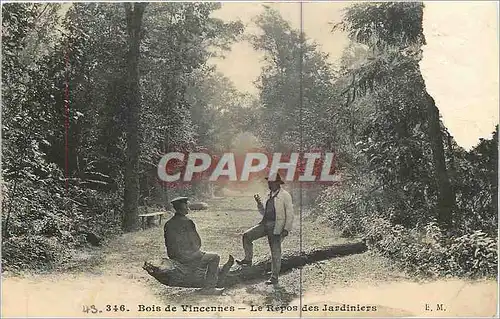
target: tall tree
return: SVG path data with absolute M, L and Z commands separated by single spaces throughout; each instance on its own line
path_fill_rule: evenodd
M 420 72 L 418 64 L 421 58 L 421 48 L 425 43 L 422 24 L 423 8 L 423 3 L 389 3 L 376 3 L 356 4 L 346 10 L 344 20 L 335 27 L 348 32 L 350 38 L 354 41 L 368 46 L 372 52 L 372 58 L 349 72 L 352 80 L 346 91 L 348 102 L 352 102 L 356 98 L 372 89 L 375 84 L 385 85 L 392 78 L 411 74 L 413 78 L 411 90 L 414 91 L 413 101 L 425 114 L 426 137 L 430 144 L 432 155 L 434 183 L 437 189 L 437 219 L 443 227 L 449 229 L 452 225 L 452 216 L 455 206 L 455 194 L 451 185 L 446 165 L 439 111 L 436 106 L 433 98 L 427 93 L 424 80 Z M 402 127 L 403 131 L 409 129 Z
M 191 117 L 196 127 L 197 139 L 197 145 L 209 148 L 212 152 L 222 152 L 230 150 L 234 137 L 239 133 L 246 131 L 252 131 L 253 134 L 258 130 L 253 131 L 257 122 L 258 110 L 256 106 L 257 102 L 253 96 L 244 94 L 238 91 L 233 82 L 222 74 L 211 70 L 201 70 L 192 74 L 193 82 L 187 90 L 186 95 L 188 102 L 191 106 Z
M 300 146 L 314 148 L 326 148 L 333 149 L 338 146 L 338 139 L 341 135 L 335 128 L 338 118 L 339 105 L 336 92 L 332 84 L 335 77 L 332 66 L 327 61 L 328 56 L 319 50 L 316 44 L 299 31 L 294 29 L 276 10 L 266 7 L 264 13 L 258 16 L 255 21 L 261 32 L 250 39 L 255 49 L 264 53 L 265 63 L 257 84 L 260 91 L 260 102 L 263 108 L 261 123 L 262 141 L 270 147 L 283 151 L 298 150 Z
M 127 87 L 128 91 L 126 105 L 127 118 L 126 137 L 127 146 L 126 148 L 125 181 L 123 221 L 123 229 L 126 231 L 134 230 L 138 225 L 139 178 L 138 174 L 140 150 L 139 136 L 140 130 L 140 117 L 141 95 L 139 81 L 139 72 L 138 68 L 139 64 L 142 19 L 147 3 L 124 3 L 128 35 L 127 74 Z
M 23 233 L 11 220 L 12 215 L 16 219 L 37 204 L 46 206 L 49 212 L 56 207 L 53 198 L 33 200 L 25 195 L 33 195 L 34 197 L 50 190 L 61 195 L 63 186 L 57 183 L 51 184 L 60 172 L 46 161 L 43 147 L 54 134 L 51 125 L 54 118 L 47 106 L 53 104 L 54 100 L 50 98 L 50 93 L 55 94 L 58 79 L 64 67 L 62 63 L 55 63 L 47 54 L 52 50 L 57 38 L 52 30 L 57 27 L 59 5 L 16 3 L 2 5 L 2 181 L 6 187 L 2 193 L 7 196 L 2 201 L 2 207 L 5 219 L 2 236 Z M 39 183 L 50 184 L 51 189 L 40 187 Z

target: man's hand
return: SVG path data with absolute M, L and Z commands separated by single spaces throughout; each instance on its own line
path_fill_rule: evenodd
M 257 193 L 256 195 L 255 193 L 254 198 L 257 203 L 257 206 L 259 210 L 265 209 L 264 208 L 264 207 L 260 197 Z
M 262 202 L 260 197 L 259 194 L 255 194 L 254 197 L 254 198 L 258 205 L 260 205 L 258 204 L 262 205 Z

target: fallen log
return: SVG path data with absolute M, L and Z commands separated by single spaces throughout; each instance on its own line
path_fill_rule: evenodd
M 190 270 L 179 264 L 165 258 L 161 263 L 157 263 L 145 262 L 143 268 L 153 277 L 161 283 L 168 286 L 200 288 L 198 287 L 203 287 L 204 277 L 204 272 L 199 269 Z M 285 254 L 282 258 L 281 273 L 285 273 L 297 268 L 319 261 L 333 258 L 343 256 L 362 253 L 366 251 L 368 246 L 363 242 L 352 243 L 328 246 L 310 250 L 301 254 Z M 261 279 L 262 280 L 268 279 L 269 275 L 267 274 L 271 269 L 270 259 L 258 262 L 251 266 L 237 266 L 229 271 L 227 275 L 220 279 L 217 287 L 230 287 L 243 282 Z
M 201 268 L 197 266 L 189 266 L 168 258 L 163 258 L 160 262 L 154 263 L 146 261 L 142 268 L 161 283 L 168 286 L 176 287 L 201 288 L 205 286 L 206 268 Z M 223 287 L 224 281 L 231 267 L 234 263 L 234 259 L 230 254 L 228 261 L 223 266 L 219 268 L 217 287 Z

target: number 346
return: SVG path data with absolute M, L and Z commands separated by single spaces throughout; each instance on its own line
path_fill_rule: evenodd
M 120 311 L 122 312 L 127 311 L 125 305 L 119 305 L 121 306 L 115 305 L 106 305 L 106 311 L 111 312 L 109 311 L 113 311 L 117 312 Z

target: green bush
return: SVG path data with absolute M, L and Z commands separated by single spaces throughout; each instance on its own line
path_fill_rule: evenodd
M 497 240 L 490 237 L 485 233 L 479 230 L 454 239 L 448 247 L 446 251 L 448 266 L 450 271 L 455 274 L 470 276 L 493 276 L 497 274 L 497 263 L 498 257 L 497 244 Z
M 497 272 L 497 241 L 481 231 L 476 231 L 472 233 L 457 237 L 443 235 L 443 233 L 436 223 L 432 222 L 421 228 L 407 229 L 400 225 L 393 226 L 386 220 L 378 218 L 365 223 L 366 231 L 366 239 L 370 246 L 378 251 L 383 255 L 395 260 L 404 268 L 418 276 L 436 277 L 441 276 L 476 277 L 488 277 L 495 276 Z
M 496 198 L 498 183 L 496 171 L 497 156 L 495 152 L 496 140 L 489 143 L 484 141 L 472 151 L 456 157 L 455 165 L 457 174 L 452 174 L 453 183 L 457 193 L 457 207 L 453 214 L 454 229 L 445 233 L 436 222 L 437 197 L 434 191 L 423 183 L 415 183 L 403 180 L 399 184 L 381 183 L 376 174 L 356 170 L 341 184 L 324 190 L 318 199 L 318 204 L 315 213 L 329 220 L 333 228 L 340 230 L 345 237 L 363 236 L 372 248 L 399 263 L 402 267 L 419 276 L 457 276 L 474 277 L 495 276 L 497 272 L 497 230 L 498 220 Z
M 318 206 L 315 213 L 324 216 L 325 216 L 333 227 L 339 230 L 344 237 L 349 237 L 364 233 L 365 230 L 363 226 L 368 218 L 373 219 L 378 217 L 382 218 L 390 214 L 390 208 L 385 210 L 380 209 L 383 204 L 383 199 L 377 191 L 372 192 L 369 200 L 365 200 L 364 195 L 374 185 L 367 179 L 364 183 L 352 182 L 342 185 L 342 187 L 330 187 L 326 189 L 317 198 Z
M 50 238 L 38 235 L 27 235 L 23 236 L 15 236 L 3 241 L 2 246 L 2 269 L 17 270 L 35 269 L 36 270 L 48 270 L 65 256 L 61 253 L 64 247 L 56 237 L 50 237 Z
M 70 188 L 68 192 L 57 182 L 42 184 L 33 183 L 27 180 L 19 181 L 16 187 L 16 193 L 12 196 L 12 184 L 4 184 L 3 191 L 4 199 L 2 203 L 2 269 L 15 270 L 44 270 L 49 269 L 69 258 L 70 250 L 88 244 L 82 231 L 90 231 L 101 237 L 107 237 L 119 231 L 120 213 L 119 209 L 120 199 L 116 194 L 101 194 L 96 191 L 87 189 Z

